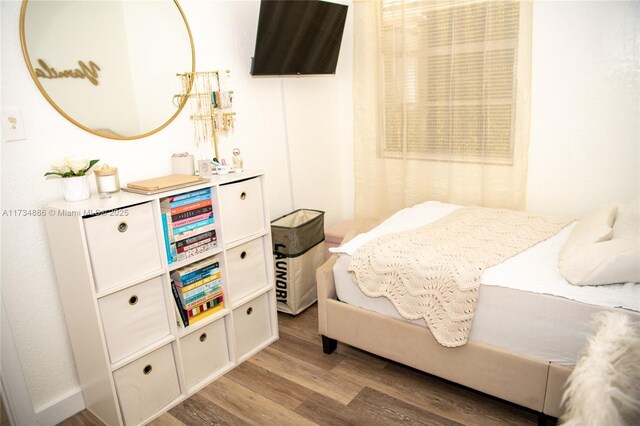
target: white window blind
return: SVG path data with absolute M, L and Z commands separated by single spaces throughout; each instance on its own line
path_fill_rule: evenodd
M 505 164 L 513 162 L 519 22 L 519 1 L 418 1 L 384 0 L 382 10 L 381 46 L 384 63 L 384 155 L 437 160 Z

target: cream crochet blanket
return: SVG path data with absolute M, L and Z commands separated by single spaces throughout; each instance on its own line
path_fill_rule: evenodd
M 354 254 L 348 269 L 355 276 L 357 284 L 366 295 L 372 297 L 385 296 L 392 302 L 402 317 L 413 320 L 423 318 L 437 341 L 443 346 L 452 347 L 464 345 L 469 336 L 483 271 L 554 235 L 571 222 L 572 218 L 537 215 L 532 213 L 474 207 L 463 207 L 436 221 L 418 229 L 386 235 L 363 245 Z

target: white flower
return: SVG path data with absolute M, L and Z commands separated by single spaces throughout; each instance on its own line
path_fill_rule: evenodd
M 55 176 L 66 178 L 78 176 L 83 176 L 87 174 L 95 164 L 99 162 L 98 158 L 89 161 L 82 157 L 76 156 L 68 156 L 62 161 L 52 163 L 51 167 L 52 171 L 47 172 L 43 175 L 46 177 Z
M 62 174 L 69 172 L 70 170 L 69 166 L 68 166 L 64 163 L 65 162 L 59 161 L 51 164 L 51 168 L 54 172 Z
M 71 169 L 74 174 L 78 174 L 81 171 L 85 170 L 89 165 L 89 161 L 83 157 L 77 156 L 69 156 L 64 158 L 64 164 Z

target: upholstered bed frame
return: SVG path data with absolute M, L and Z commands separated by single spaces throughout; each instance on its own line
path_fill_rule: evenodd
M 545 415 L 558 417 L 562 414 L 561 401 L 563 386 L 572 369 L 567 367 L 520 355 L 480 343 L 472 342 L 458 348 L 447 348 L 442 346 L 421 326 L 341 302 L 337 298 L 332 269 L 338 256 L 334 255 L 317 270 L 319 331 L 322 336 L 324 352 L 328 354 L 335 350 L 338 341 L 437 376 L 534 410 L 542 414 L 539 418 L 542 423 Z M 344 237 L 346 241 L 371 227 L 370 222 L 366 228 L 353 229 Z

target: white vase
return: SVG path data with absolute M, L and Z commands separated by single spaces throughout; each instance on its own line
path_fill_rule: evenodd
M 80 176 L 65 178 L 62 179 L 64 192 L 64 196 L 65 200 L 70 201 L 79 201 L 84 200 L 89 198 L 91 193 L 90 190 L 90 186 L 88 176 L 84 175 L 85 176 Z

